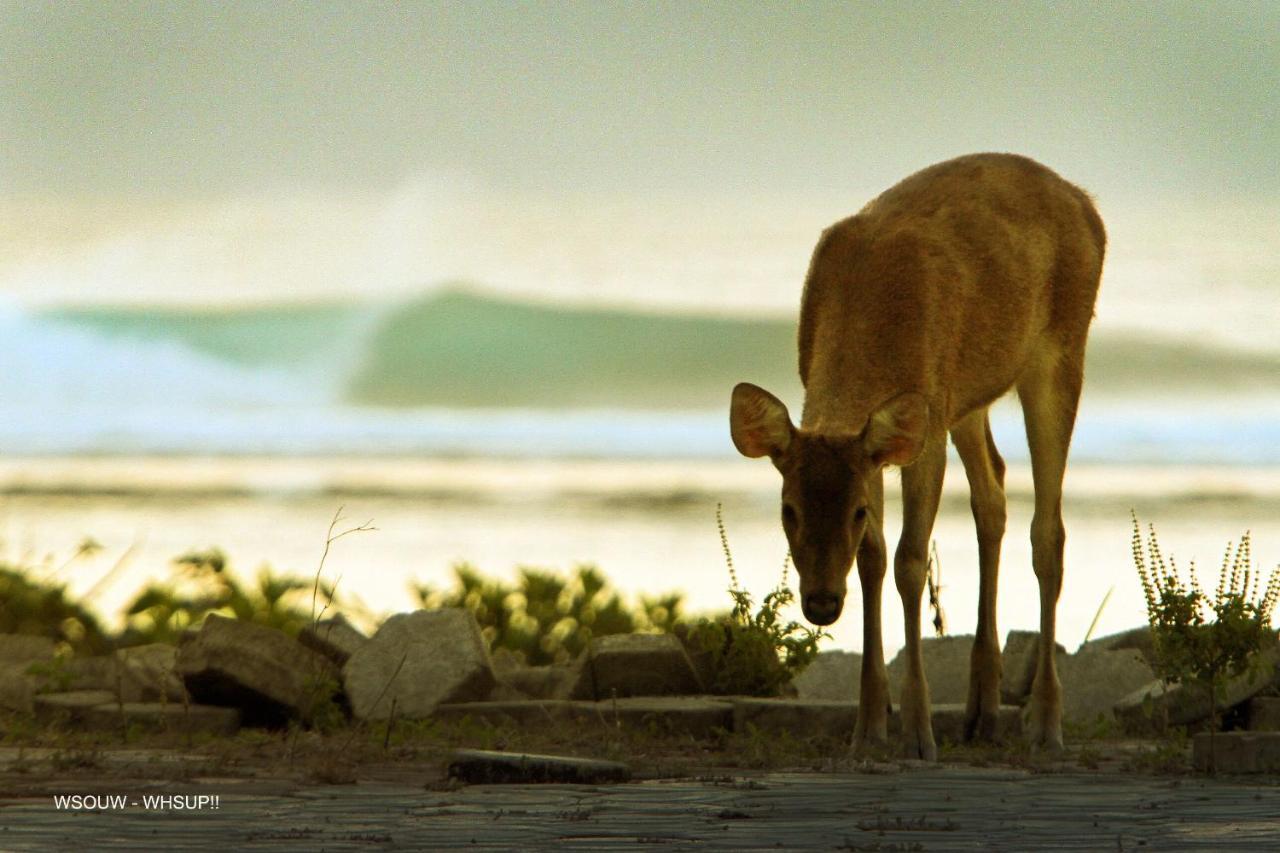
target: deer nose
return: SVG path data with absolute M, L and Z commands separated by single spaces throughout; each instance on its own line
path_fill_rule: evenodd
M 836 621 L 841 613 L 843 601 L 841 596 L 828 592 L 817 592 L 807 595 L 803 600 L 802 609 L 806 618 L 815 625 L 827 625 Z

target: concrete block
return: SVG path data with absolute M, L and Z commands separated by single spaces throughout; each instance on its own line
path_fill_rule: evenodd
M 592 785 L 625 782 L 631 778 L 630 768 L 622 763 L 573 757 L 475 750 L 455 750 L 448 767 L 448 776 L 472 784 L 517 784 L 548 783 Z
M 82 726 L 87 712 L 97 706 L 116 702 L 116 695 L 110 691 L 96 690 L 82 690 L 39 694 L 33 698 L 33 709 L 37 720 L 45 725 L 56 724 Z
M 123 725 L 131 728 L 138 727 L 151 731 L 190 733 L 204 733 L 221 736 L 234 734 L 239 729 L 241 716 L 238 708 L 164 702 L 130 703 L 113 703 L 92 706 L 81 713 L 81 724 L 85 729 L 99 731 L 118 731 Z
M 854 730 L 858 709 L 856 703 L 832 701 L 734 697 L 732 701 L 733 709 L 733 731 L 741 733 L 748 731 L 748 725 L 762 732 L 786 732 L 796 738 L 822 737 L 850 738 Z
M 196 703 L 239 708 L 247 724 L 279 726 L 291 718 L 309 720 L 318 702 L 326 697 L 325 684 L 336 682 L 336 669 L 327 658 L 305 647 L 279 630 L 239 620 L 210 615 L 205 620 L 198 636 L 180 647 L 176 660 L 176 670 Z
M 1214 733 L 1212 737 L 1207 731 L 1193 736 L 1193 764 L 1197 770 L 1208 771 L 1211 756 L 1215 756 L 1215 772 L 1247 774 L 1280 772 L 1280 732 L 1264 732 L 1235 731 Z
M 972 634 L 952 636 L 923 638 L 921 647 L 924 664 L 925 676 L 928 683 L 930 699 L 935 704 L 962 703 L 967 701 L 971 652 L 974 638 Z M 887 666 L 890 694 L 893 699 L 899 699 L 907 670 L 906 650 L 905 646 Z
M 1249 700 L 1246 712 L 1247 727 L 1251 731 L 1263 731 L 1280 732 L 1280 697 L 1271 696 L 1265 697 L 1255 696 Z
M 671 634 L 620 634 L 595 638 L 574 664 L 574 671 L 569 680 L 568 697 L 574 699 L 608 699 L 614 696 L 621 698 L 637 696 L 694 695 L 703 691 L 691 661 L 679 639 Z
M 391 715 L 393 704 L 397 717 L 420 718 L 429 717 L 440 704 L 451 702 L 479 701 L 488 696 L 495 682 L 488 651 L 474 616 L 463 608 L 429 610 L 393 615 L 379 629 L 371 640 L 350 656 L 341 673 L 354 715 L 363 720 L 385 720 Z
M 298 639 L 304 645 L 324 655 L 340 666 L 369 641 L 368 637 L 356 628 L 341 613 L 334 616 L 304 627 L 299 633 Z
M 847 703 L 857 703 L 860 693 L 862 655 L 854 652 L 840 651 L 820 652 L 811 664 L 792 680 L 800 700 L 824 700 Z

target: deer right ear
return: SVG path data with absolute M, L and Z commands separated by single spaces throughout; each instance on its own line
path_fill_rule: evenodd
M 784 404 L 767 391 L 748 383 L 740 383 L 732 391 L 730 424 L 732 439 L 736 448 L 745 456 L 753 458 L 768 456 L 775 457 L 785 452 L 790 445 L 794 429 Z

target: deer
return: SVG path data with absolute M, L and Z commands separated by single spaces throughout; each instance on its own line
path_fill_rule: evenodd
M 937 760 L 921 646 L 921 595 L 927 575 L 927 549 L 940 500 L 950 436 L 967 478 L 978 546 L 979 600 L 964 719 L 965 740 L 996 738 L 1002 664 L 996 621 L 997 576 L 1006 521 L 1005 464 L 993 440 L 988 408 L 1012 389 L 1019 398 L 1031 460 L 1035 504 L 1030 530 L 1033 570 L 1038 582 L 1040 638 L 1031 693 L 1023 712 L 1024 731 L 1034 750 L 1062 750 L 1062 689 L 1054 662 L 1056 609 L 1062 585 L 1065 530 L 1062 515 L 1063 479 L 1082 386 L 1086 341 L 1099 287 L 1106 243 L 1105 228 L 1089 194 L 1032 159 L 1013 154 L 979 153 L 941 162 L 914 173 L 821 233 L 804 280 L 798 328 L 799 374 L 804 393 L 801 423 L 795 427 L 785 405 L 769 391 L 745 382 L 733 387 L 729 428 L 735 449 L 748 458 L 768 457 L 782 476 L 781 521 L 799 579 L 799 599 L 805 619 L 820 627 L 834 623 L 841 614 L 855 557 L 863 607 L 863 648 L 859 708 L 851 747 L 858 756 L 885 749 L 891 708 L 881 634 L 881 596 L 887 561 L 883 521 L 885 467 L 900 468 L 904 520 L 894 557 L 894 577 L 904 611 L 906 672 L 899 699 L 903 753 L 912 759 Z

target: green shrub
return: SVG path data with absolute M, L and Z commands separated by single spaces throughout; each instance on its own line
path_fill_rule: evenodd
M 106 651 L 109 642 L 96 617 L 80 604 L 69 599 L 64 584 L 32 580 L 24 570 L 10 566 L 0 566 L 0 633 L 9 633 L 45 636 L 57 642 L 66 642 L 71 648 L 91 653 Z
M 1184 580 L 1172 558 L 1166 562 L 1158 544 L 1154 526 L 1149 526 L 1145 551 L 1136 513 L 1133 517 L 1132 551 L 1134 560 L 1142 585 L 1153 636 L 1156 672 L 1167 683 L 1198 683 L 1203 688 L 1210 713 L 1210 733 L 1217 729 L 1217 707 L 1225 679 L 1247 673 L 1256 678 L 1260 649 L 1277 638 L 1270 627 L 1270 616 L 1280 594 L 1280 567 L 1272 571 L 1264 587 L 1260 588 L 1260 573 L 1255 573 L 1251 564 L 1250 538 L 1247 532 L 1233 554 L 1231 542 L 1227 545 L 1214 594 L 1211 598 L 1200 586 L 1193 561 Z

